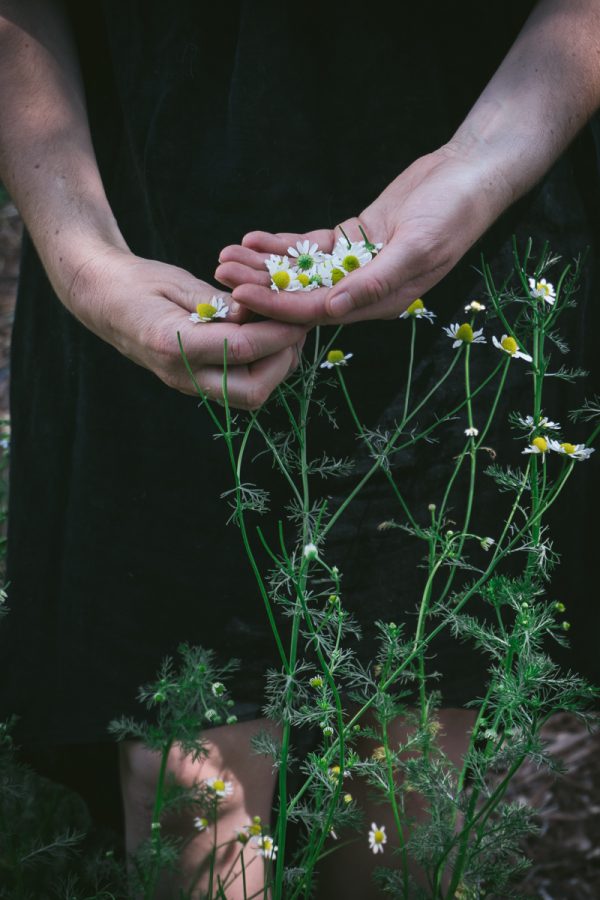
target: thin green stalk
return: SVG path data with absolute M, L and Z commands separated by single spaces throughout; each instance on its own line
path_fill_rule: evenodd
M 151 836 L 153 845 L 159 845 L 161 841 L 160 830 L 160 820 L 163 804 L 165 780 L 169 754 L 174 742 L 174 738 L 170 738 L 162 750 L 151 823 Z M 152 864 L 150 871 L 150 880 L 145 884 L 144 891 L 145 900 L 151 900 L 154 896 L 156 886 L 156 882 L 159 872 L 159 861 L 157 851 L 155 846 L 155 859 Z
M 402 421 L 404 424 L 407 420 L 408 416 L 408 409 L 412 382 L 412 378 L 414 362 L 414 356 L 416 332 L 416 317 L 412 316 L 411 319 L 411 337 L 409 357 L 409 361 L 407 383 L 405 393 L 405 397 Z
M 386 763 L 388 782 L 388 791 L 397 832 L 400 843 L 400 850 L 402 862 L 402 872 L 404 897 L 408 898 L 409 881 L 408 858 L 404 828 L 401 819 L 396 798 L 395 787 L 395 782 L 388 735 L 387 722 L 384 721 L 382 730 L 383 742 Z
M 361 437 L 365 442 L 372 453 L 374 452 L 370 441 L 357 414 L 353 403 L 351 399 L 340 367 L 336 368 L 337 373 L 341 388 L 349 410 Z M 383 467 L 384 472 L 406 516 L 415 530 L 419 530 L 419 527 L 404 499 L 389 468 Z

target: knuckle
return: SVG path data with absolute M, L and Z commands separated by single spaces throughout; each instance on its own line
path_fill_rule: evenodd
M 387 280 L 377 273 L 367 273 L 363 285 L 363 293 L 364 297 L 367 302 L 377 302 L 382 300 L 390 294 L 392 288 Z
M 259 409 L 267 400 L 271 392 L 270 388 L 265 383 L 257 383 L 250 386 L 246 394 L 246 400 L 247 408 L 253 411 Z
M 258 358 L 259 354 L 255 339 L 247 331 L 240 327 L 230 339 L 228 343 L 229 353 L 229 359 L 231 363 L 239 365 L 244 365 Z
M 154 358 L 159 368 L 164 369 L 171 370 L 180 357 L 179 348 L 176 339 L 170 330 L 166 330 L 151 323 L 142 328 L 140 332 L 140 340 L 143 346 L 147 347 Z

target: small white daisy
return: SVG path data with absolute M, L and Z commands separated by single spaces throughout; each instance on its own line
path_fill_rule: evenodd
M 297 272 L 290 265 L 290 261 L 287 256 L 283 257 L 275 255 L 271 255 L 269 259 L 264 261 L 271 277 L 271 289 L 277 292 L 281 290 L 288 291 L 292 291 L 299 290 L 303 287 L 303 283 L 299 281 Z
M 318 558 L 318 550 L 317 546 L 313 543 L 308 543 L 303 550 L 303 555 L 305 558 L 310 560 Z
M 194 817 L 193 822 L 194 827 L 199 833 L 207 829 L 209 823 L 207 818 L 203 817 Z
M 582 444 L 573 444 L 566 442 L 560 443 L 552 438 L 549 442 L 549 448 L 553 451 L 577 460 L 587 460 L 594 451 L 594 448 L 587 448 Z
M 517 342 L 513 337 L 504 334 L 499 341 L 494 335 L 492 339 L 494 346 L 510 355 L 513 358 L 520 358 L 528 362 L 532 362 L 532 356 L 520 350 L 519 350 Z
M 467 304 L 464 308 L 466 313 L 472 312 L 476 312 L 475 313 L 484 311 L 486 309 L 485 305 L 475 300 L 474 300 Z
M 419 319 L 424 318 L 428 320 L 432 323 L 434 318 L 436 317 L 436 314 L 426 308 L 421 298 L 416 298 L 407 308 L 404 312 L 400 314 L 399 318 L 406 318 L 411 317 Z
M 449 337 L 453 339 L 453 347 L 456 348 L 462 344 L 481 343 L 485 343 L 486 339 L 483 336 L 483 329 L 474 331 L 469 323 L 464 323 L 460 325 L 455 323 L 450 326 L 444 326 L 444 330 Z
M 223 780 L 223 779 L 216 777 L 212 777 L 204 780 L 207 786 L 217 797 L 222 799 L 231 796 L 233 793 L 233 786 L 232 782 Z
M 548 441 L 542 435 L 534 438 L 529 446 L 522 451 L 523 454 L 544 454 L 548 451 L 549 447 Z
M 372 258 L 372 254 L 366 247 L 364 241 L 350 242 L 350 246 L 345 238 L 341 237 L 334 248 L 332 256 L 335 266 L 349 273 L 367 264 Z
M 343 350 L 335 349 L 329 351 L 325 360 L 320 367 L 330 369 L 336 366 L 346 365 L 348 360 L 354 355 L 352 353 L 344 354 Z
M 222 696 L 226 689 L 224 683 L 217 681 L 212 684 L 211 689 L 213 696 L 218 697 Z
M 267 835 L 261 835 L 252 839 L 252 843 L 256 848 L 260 856 L 267 859 L 275 859 L 278 848 L 274 843 L 273 838 Z
M 536 425 L 534 422 L 533 416 L 528 415 L 525 417 L 518 416 L 517 421 L 522 427 L 527 428 L 531 431 L 533 431 L 537 428 L 545 430 L 552 430 L 559 431 L 561 427 L 559 423 L 551 421 L 546 417 L 541 417 Z
M 466 428 L 464 432 L 466 436 L 471 437 L 476 437 L 479 435 L 479 431 L 475 426 Z
M 387 837 L 385 827 L 383 825 L 379 827 L 374 823 L 372 823 L 368 838 L 370 848 L 374 854 L 383 853 L 383 845 L 387 843 Z
M 199 303 L 196 307 L 196 311 L 189 316 L 190 320 L 195 323 L 204 323 L 212 321 L 216 319 L 221 319 L 226 317 L 229 311 L 229 307 L 225 302 L 223 297 L 213 296 L 209 302 Z
M 532 297 L 542 299 L 550 305 L 554 305 L 556 298 L 555 290 L 552 284 L 543 279 L 536 281 L 536 279 L 531 277 L 528 279 L 529 283 L 530 293 Z
M 492 537 L 486 537 L 480 540 L 480 545 L 484 551 L 488 552 L 490 548 L 494 545 L 495 541 Z
M 323 253 L 319 251 L 317 243 L 312 243 L 308 240 L 304 240 L 303 242 L 299 241 L 296 244 L 296 248 L 292 247 L 288 247 L 288 254 L 296 259 L 295 265 L 302 272 L 306 272 L 314 268 L 323 258 Z

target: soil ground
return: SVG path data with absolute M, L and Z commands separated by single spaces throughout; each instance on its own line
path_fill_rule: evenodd
M 583 726 L 571 715 L 557 715 L 544 730 L 550 752 L 563 762 L 566 771 L 563 775 L 553 776 L 530 765 L 524 766 L 511 785 L 508 798 L 539 809 L 538 817 L 539 833 L 527 842 L 527 851 L 533 863 L 517 888 L 525 896 L 551 900 L 597 900 L 600 896 L 600 734 L 589 735 Z M 0 421 L 8 417 L 9 347 L 17 280 L 21 226 L 17 212 L 12 204 L 0 202 Z

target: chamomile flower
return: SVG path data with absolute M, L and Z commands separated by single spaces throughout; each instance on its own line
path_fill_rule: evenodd
M 203 817 L 195 817 L 193 820 L 193 825 L 195 829 L 199 832 L 201 832 L 207 829 L 209 823 L 207 818 Z
M 530 293 L 533 298 L 542 299 L 550 305 L 555 304 L 556 296 L 554 286 L 545 279 L 537 280 L 531 277 L 528 279 L 529 283 Z
M 466 428 L 464 432 L 466 436 L 471 437 L 476 437 L 479 435 L 479 431 L 475 426 Z
M 345 271 L 335 266 L 332 257 L 328 256 L 315 266 L 310 276 L 310 281 L 311 287 L 325 287 L 330 288 L 346 275 Z
M 368 838 L 370 848 L 374 854 L 383 853 L 383 845 L 387 843 L 387 837 L 385 827 L 384 825 L 378 827 L 373 821 Z
M 349 273 L 367 264 L 372 258 L 372 254 L 366 247 L 364 241 L 350 242 L 350 246 L 346 239 L 341 237 L 334 248 L 332 256 L 335 266 Z
M 352 353 L 344 354 L 343 350 L 333 349 L 328 352 L 325 360 L 320 367 L 330 369 L 337 366 L 346 365 L 348 360 L 354 355 Z
M 545 454 L 549 448 L 549 444 L 545 437 L 539 436 L 533 439 L 528 447 L 521 452 L 524 454 Z
M 474 300 L 467 304 L 464 308 L 466 313 L 473 312 L 475 313 L 484 311 L 486 309 L 485 305 L 478 301 Z
M 548 443 L 550 450 L 577 460 L 587 460 L 594 451 L 594 448 L 587 448 L 582 444 L 572 444 L 567 442 L 561 443 L 551 438 Z
M 480 541 L 480 545 L 484 551 L 488 552 L 491 547 L 495 544 L 495 540 L 489 536 L 481 539 Z
M 486 339 L 483 336 L 483 328 L 475 331 L 469 323 L 464 323 L 460 325 L 455 323 L 450 326 L 444 326 L 444 330 L 449 337 L 453 339 L 453 347 L 456 348 L 462 344 L 481 343 L 485 343 Z
M 302 272 L 306 272 L 314 268 L 323 258 L 323 254 L 318 249 L 318 243 L 312 243 L 308 240 L 296 242 L 296 248 L 292 247 L 288 247 L 288 254 L 295 258 L 297 268 Z
M 549 420 L 547 417 L 541 417 L 537 423 L 534 422 L 533 416 L 528 415 L 525 417 L 518 416 L 516 420 L 519 425 L 530 430 L 531 432 L 537 429 L 560 431 L 560 424 Z
M 234 832 L 236 841 L 243 845 L 247 844 L 250 838 L 246 830 L 242 829 L 235 829 Z
M 433 323 L 433 320 L 436 316 L 436 314 L 426 308 L 421 298 L 416 298 L 407 308 L 404 312 L 400 314 L 399 318 L 408 318 L 410 317 L 419 319 L 424 318 Z
M 221 799 L 227 798 L 233 794 L 233 783 L 217 777 L 212 777 L 205 780 L 205 783 L 209 790 L 213 792 L 215 796 Z
M 269 259 L 264 261 L 271 277 L 271 289 L 277 292 L 281 290 L 288 291 L 300 290 L 303 286 L 299 279 L 295 270 L 290 267 L 290 261 L 287 256 L 283 257 L 275 255 L 271 255 Z
M 520 350 L 516 340 L 512 337 L 504 334 L 499 341 L 494 335 L 492 339 L 494 346 L 510 355 L 513 358 L 520 358 L 528 362 L 532 362 L 532 356 Z
M 212 684 L 211 689 L 213 696 L 218 697 L 222 696 L 226 690 L 225 685 L 221 682 L 217 681 Z
M 317 546 L 313 543 L 308 543 L 303 550 L 303 555 L 306 559 L 311 560 L 318 558 L 318 550 Z
M 196 307 L 196 311 L 189 316 L 190 320 L 195 323 L 204 323 L 212 321 L 216 319 L 221 319 L 226 317 L 229 311 L 229 307 L 225 302 L 223 297 L 213 296 L 209 302 L 205 302 L 199 303 Z
M 267 835 L 261 835 L 252 839 L 252 843 L 256 848 L 260 856 L 267 859 L 275 859 L 278 848 L 274 843 L 273 838 Z

